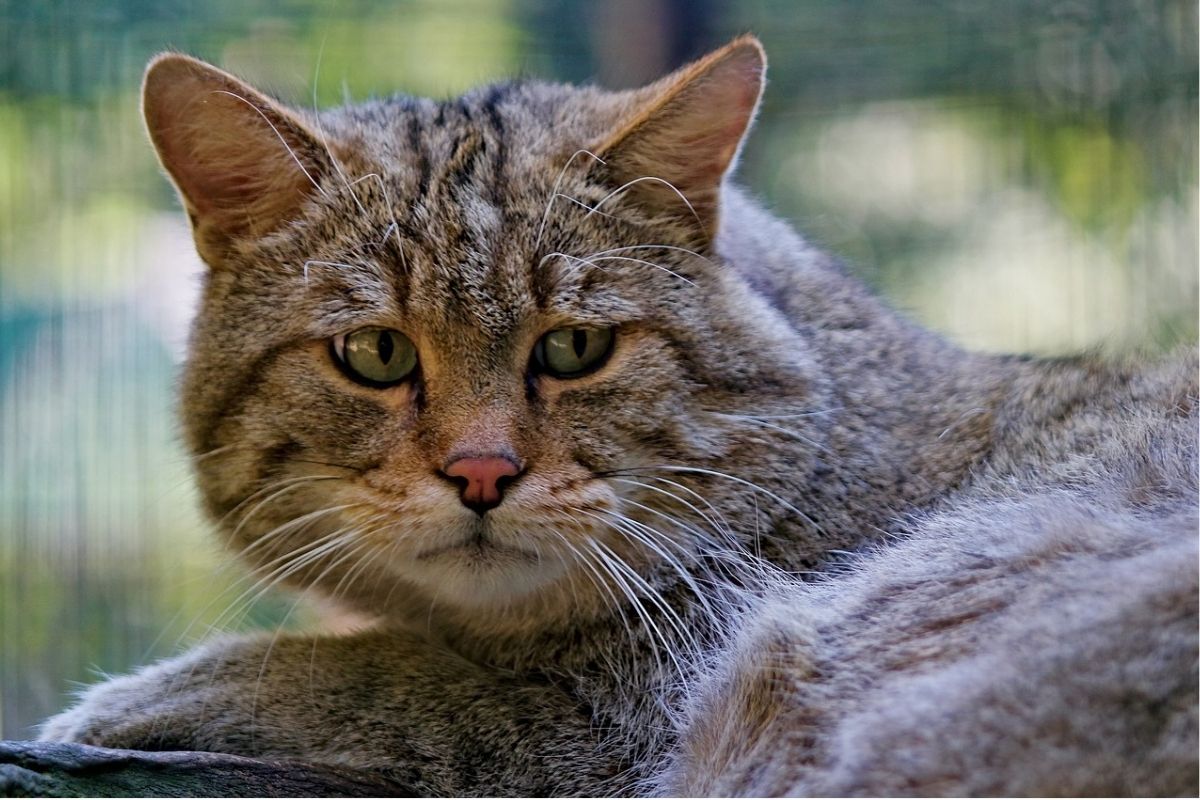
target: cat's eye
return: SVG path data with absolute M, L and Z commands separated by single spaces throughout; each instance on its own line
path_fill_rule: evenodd
M 381 328 L 365 328 L 354 332 L 337 336 L 331 341 L 334 355 L 350 377 L 364 384 L 376 387 L 385 387 L 399 383 L 411 375 L 417 364 L 417 351 L 411 340 L 399 331 Z
M 614 340 L 613 329 L 591 328 L 564 328 L 548 332 L 539 340 L 534 349 L 534 359 L 540 369 L 556 378 L 571 378 L 580 377 L 600 367 L 611 353 Z

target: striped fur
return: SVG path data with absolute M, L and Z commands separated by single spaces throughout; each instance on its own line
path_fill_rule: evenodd
M 1196 790 L 1196 354 L 1189 350 L 1160 365 L 1114 364 L 1090 358 L 1049 361 L 969 354 L 890 311 L 835 263 L 726 182 L 761 92 L 764 60 L 756 40 L 744 38 L 645 89 L 621 92 L 529 82 L 495 84 L 443 102 L 399 97 L 318 113 L 285 108 L 211 66 L 170 54 L 150 65 L 145 96 L 150 133 L 190 215 L 209 270 L 183 385 L 183 424 L 205 503 L 227 543 L 261 577 L 346 605 L 373 623 L 354 635 L 227 638 L 89 690 L 79 706 L 46 723 L 45 737 L 129 747 L 201 749 L 352 764 L 382 770 L 420 791 L 441 794 L 1022 794 L 1189 793 Z M 415 342 L 421 362 L 414 379 L 385 390 L 354 384 L 336 367 L 329 340 L 367 325 L 400 329 Z M 518 458 L 526 470 L 486 518 L 464 508 L 438 470 L 450 452 L 465 445 Z M 616 350 L 596 373 L 563 381 L 531 369 L 533 345 L 548 330 L 575 326 L 614 327 Z

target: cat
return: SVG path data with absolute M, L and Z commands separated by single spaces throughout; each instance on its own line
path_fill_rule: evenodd
M 495 83 L 446 102 L 399 97 L 319 113 L 290 109 L 217 68 L 178 53 L 158 56 L 146 72 L 142 107 L 151 139 L 185 206 L 207 274 L 182 387 L 182 422 L 205 506 L 228 545 L 264 580 L 337 601 L 374 621 L 356 634 L 229 636 L 87 690 L 77 705 L 44 723 L 43 739 L 149 750 L 202 750 L 375 769 L 419 793 L 468 795 L 745 794 L 1193 794 L 1197 789 L 1197 358 L 1193 347 L 1153 364 L 1109 363 L 1091 356 L 1045 360 L 968 353 L 889 310 L 839 265 L 728 182 L 758 107 L 767 63 L 759 41 L 747 35 L 645 88 L 618 92 L 533 82 Z

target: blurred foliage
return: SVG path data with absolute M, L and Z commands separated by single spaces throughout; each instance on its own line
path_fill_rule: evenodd
M 329 105 L 397 92 L 446 96 L 490 78 L 518 74 L 627 87 L 650 79 L 748 29 L 762 36 L 772 63 L 760 123 L 741 164 L 740 178 L 909 313 L 971 346 L 1053 353 L 1094 346 L 1155 351 L 1197 338 L 1197 5 L 1175 0 L 635 0 L 436 0 L 320 2 L 304 0 L 0 0 L 0 736 L 28 736 L 31 724 L 64 704 L 69 684 L 159 657 L 211 627 L 271 626 L 312 620 L 291 598 L 269 596 L 246 607 L 245 577 L 227 563 L 205 533 L 173 422 L 171 388 L 199 270 L 181 214 L 141 132 L 136 93 L 146 59 L 166 48 L 209 58 L 298 106 Z

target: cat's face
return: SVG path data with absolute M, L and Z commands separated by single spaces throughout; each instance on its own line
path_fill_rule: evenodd
M 696 500 L 676 467 L 715 468 L 734 445 L 714 413 L 790 370 L 790 354 L 764 327 L 742 321 L 756 301 L 712 254 L 709 228 L 716 223 L 716 193 L 757 100 L 762 66 L 757 44 L 742 42 L 670 84 L 623 95 L 543 85 L 494 86 L 448 103 L 394 101 L 340 111 L 302 122 L 220 73 L 176 57 L 152 68 L 146 87 L 151 133 L 190 210 L 202 255 L 212 264 L 184 384 L 185 424 L 206 502 L 235 547 L 268 579 L 313 586 L 376 611 L 406 593 L 458 607 L 499 606 L 560 582 L 578 591 L 621 561 L 678 556 L 680 531 L 668 519 Z M 664 113 L 686 136 L 669 186 L 652 168 Z M 670 105 L 696 85 L 737 101 L 700 123 Z M 182 134 L 170 108 L 197 95 L 222 106 L 211 120 Z M 213 125 L 236 128 L 213 140 Z

